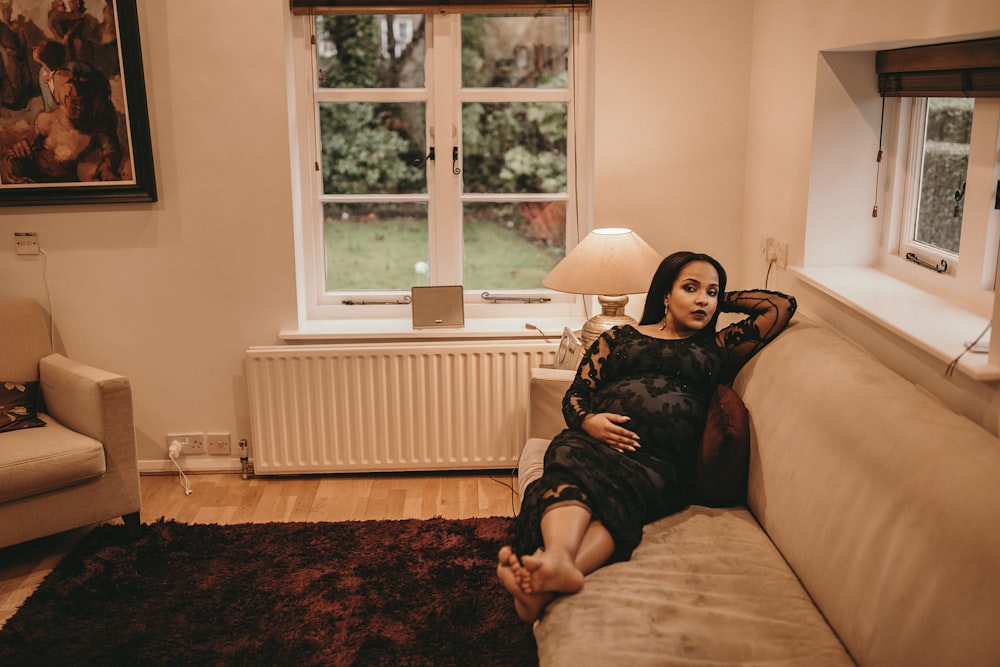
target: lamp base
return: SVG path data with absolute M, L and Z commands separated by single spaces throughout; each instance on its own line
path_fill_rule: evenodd
M 627 295 L 611 296 L 598 295 L 598 301 L 602 308 L 602 312 L 591 317 L 584 325 L 581 332 L 581 350 L 586 351 L 597 338 L 604 332 L 614 327 L 629 324 L 633 325 L 637 323 L 635 319 L 625 314 L 625 307 L 629 300 Z

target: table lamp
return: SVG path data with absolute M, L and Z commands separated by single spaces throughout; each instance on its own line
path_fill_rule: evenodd
M 663 258 L 637 234 L 628 228 L 599 228 L 593 230 L 564 257 L 542 280 L 542 285 L 550 289 L 567 293 L 596 295 L 602 311 L 585 322 L 581 332 L 582 349 L 587 349 L 600 334 L 614 326 L 637 323 L 624 312 L 629 294 L 646 293 L 653 276 Z

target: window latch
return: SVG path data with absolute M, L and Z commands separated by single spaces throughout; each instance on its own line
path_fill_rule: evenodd
M 424 167 L 428 160 L 435 160 L 435 150 L 434 146 L 430 146 L 427 156 L 422 159 L 417 159 L 413 161 L 414 166 L 419 167 Z
M 358 300 L 348 299 L 342 300 L 342 304 L 352 306 L 383 305 L 403 305 L 411 303 L 411 298 L 408 294 L 399 299 L 393 300 Z
M 956 203 L 954 208 L 953 217 L 958 218 L 962 212 L 962 207 L 961 203 L 964 198 L 966 189 L 966 181 L 963 181 L 959 189 L 955 191 L 954 198 Z
M 944 273 L 947 271 L 948 267 L 947 261 L 943 259 L 936 265 L 930 263 L 921 259 L 913 252 L 908 252 L 905 256 L 906 259 L 923 267 L 933 270 L 938 273 Z
M 551 301 L 551 298 L 547 297 L 529 297 L 507 296 L 501 296 L 491 295 L 488 291 L 484 291 L 481 295 L 482 299 L 495 304 L 501 302 L 537 303 L 546 303 Z
M 998 180 L 996 189 L 995 208 L 996 210 L 1000 210 L 1000 180 Z

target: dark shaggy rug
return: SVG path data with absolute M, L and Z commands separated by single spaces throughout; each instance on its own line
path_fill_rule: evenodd
M 101 526 L 92 531 L 55 569 L 0 632 L 0 665 L 510 665 L 537 665 L 536 649 L 530 626 L 518 620 L 509 595 L 495 579 L 496 551 L 513 537 L 513 519 L 496 517 L 485 519 L 202 525 L 161 522 L 143 526 L 140 538 L 130 543 L 124 526 Z

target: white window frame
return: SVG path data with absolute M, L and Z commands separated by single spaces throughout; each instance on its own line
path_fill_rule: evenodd
M 452 58 L 431 61 L 452 64 L 427 72 L 426 89 L 404 89 L 385 93 L 393 101 L 427 101 L 428 146 L 435 145 L 437 155 L 428 174 L 428 195 L 414 195 L 414 200 L 425 201 L 435 192 L 429 206 L 452 208 L 434 212 L 441 224 L 428 230 L 432 236 L 443 233 L 447 241 L 430 244 L 431 284 L 454 284 L 457 274 L 451 267 L 461 268 L 461 201 L 529 201 L 533 195 L 491 196 L 464 194 L 447 198 L 440 196 L 442 181 L 455 187 L 462 182 L 452 175 L 452 137 L 461 137 L 461 103 L 481 100 L 502 101 L 504 95 L 528 101 L 564 101 L 568 104 L 566 252 L 592 228 L 592 205 L 588 185 L 592 180 L 592 70 L 590 12 L 570 12 L 574 56 L 569 63 L 572 91 L 539 89 L 535 90 L 463 89 L 453 85 L 459 99 L 444 99 L 440 105 L 426 97 L 436 77 L 460 78 L 460 15 L 450 15 L 449 35 L 435 35 L 431 14 L 427 21 L 427 49 L 452 49 Z M 299 191 L 294 216 L 299 325 L 301 330 L 317 323 L 349 323 L 354 331 L 384 327 L 399 331 L 410 325 L 410 305 L 394 304 L 355 306 L 344 305 L 343 300 L 400 301 L 407 293 L 398 291 L 326 292 L 320 175 L 315 168 L 318 156 L 318 92 L 314 89 L 315 51 L 312 45 L 314 18 L 293 16 L 290 54 L 293 74 L 289 92 L 294 123 L 290 131 L 293 160 L 293 183 Z M 465 290 L 465 321 L 509 319 L 523 330 L 524 321 L 539 322 L 579 316 L 585 309 L 584 298 L 541 288 L 537 290 L 503 290 L 503 296 L 546 297 L 547 303 L 487 302 L 481 296 L 482 290 Z M 326 93 L 324 99 L 373 101 L 372 90 L 356 93 L 343 89 Z M 459 258 L 450 265 L 438 259 L 441 254 Z
M 893 143 L 889 146 L 891 180 L 888 192 L 890 232 L 883 246 L 883 265 L 889 273 L 925 291 L 950 300 L 980 315 L 988 317 L 992 314 L 997 277 L 998 247 L 1000 243 L 1000 212 L 993 208 L 996 183 L 1000 175 L 1000 165 L 996 159 L 1000 137 L 1000 98 L 977 98 L 974 112 L 959 252 L 955 254 L 912 240 L 919 197 L 922 162 L 926 98 L 903 98 L 886 99 L 886 116 L 898 119 Z M 905 259 L 908 252 L 913 252 L 933 265 L 944 259 L 948 264 L 947 272 L 937 273 Z

